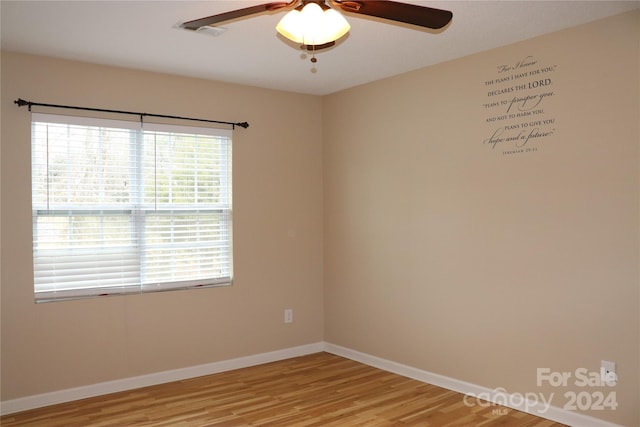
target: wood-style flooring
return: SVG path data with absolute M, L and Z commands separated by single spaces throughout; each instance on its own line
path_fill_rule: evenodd
M 0 420 L 1 427 L 24 426 L 37 427 L 160 426 L 183 427 L 224 426 L 284 426 L 288 427 L 369 426 L 485 427 L 498 426 L 531 427 L 559 427 L 563 425 L 514 410 L 498 406 L 465 405 L 461 394 L 384 371 L 328 353 L 319 353 L 258 366 L 66 403 L 4 416 Z

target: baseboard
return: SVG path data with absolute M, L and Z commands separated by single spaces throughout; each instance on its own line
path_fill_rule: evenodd
M 510 399 L 508 393 L 496 395 L 495 391 L 481 386 L 433 373 L 326 342 L 319 342 L 310 344 L 200 365 L 150 374 L 46 393 L 0 402 L 0 416 L 31 409 L 102 395 L 228 371 L 286 359 L 324 351 L 393 373 L 471 396 L 481 396 L 492 402 L 557 422 L 576 427 L 621 427 L 623 426 L 578 413 L 551 406 L 543 414 L 538 411 L 542 408 L 530 402 L 516 403 L 522 399 Z
M 208 375 L 236 369 L 243 368 L 324 351 L 324 342 L 318 342 L 310 344 L 242 357 L 200 365 L 139 376 L 46 393 L 0 402 L 0 414 L 4 415 L 41 407 L 102 395 L 117 392 Z
M 419 369 L 329 343 L 324 342 L 324 351 L 390 372 L 470 396 L 479 396 L 494 403 L 498 404 L 556 422 L 576 427 L 623 427 L 616 424 L 575 412 L 552 406 L 543 411 L 543 406 L 530 401 L 526 402 L 519 396 L 515 396 L 505 392 L 496 394 L 496 390 L 491 389 Z

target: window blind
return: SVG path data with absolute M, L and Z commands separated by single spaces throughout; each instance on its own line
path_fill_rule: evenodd
M 119 293 L 138 292 L 226 284 L 232 281 L 232 250 L 231 131 L 227 130 L 170 125 L 140 124 L 132 122 L 33 113 L 32 119 L 32 180 L 34 291 L 36 300 L 40 301 Z

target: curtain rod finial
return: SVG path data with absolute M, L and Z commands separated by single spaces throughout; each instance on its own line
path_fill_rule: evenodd
M 249 127 L 249 123 L 247 122 L 244 122 L 240 123 L 236 123 L 235 125 L 245 128 L 245 129 Z
M 13 102 L 16 104 L 21 107 L 21 106 L 25 106 L 30 104 L 30 102 L 24 100 L 20 98 Z

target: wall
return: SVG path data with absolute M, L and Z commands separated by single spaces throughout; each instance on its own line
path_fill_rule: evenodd
M 568 403 L 564 392 L 616 392 L 618 409 L 585 412 L 589 415 L 630 426 L 640 425 L 640 303 L 638 266 L 639 16 L 636 11 L 333 94 L 324 99 L 325 341 L 460 380 L 513 393 L 542 393 L 560 408 Z M 576 368 L 598 372 L 601 359 L 616 361 L 620 380 L 616 387 L 575 387 Z M 494 120 L 508 109 L 501 102 L 526 95 L 539 96 L 546 89 L 554 93 L 538 106 L 538 115 Z M 538 367 L 572 374 L 566 388 L 536 384 Z M 546 129 L 549 134 L 517 147 L 505 137 L 518 134 L 524 127 Z M 547 86 L 489 95 L 489 91 L 541 80 Z M 490 138 L 495 130 L 503 131 L 503 141 L 492 148 Z M 518 82 L 490 83 L 501 76 L 509 76 Z M 544 78 L 529 73 L 551 66 Z M 530 125 L 539 118 L 554 121 L 549 125 Z M 517 78 L 517 64 L 529 57 L 519 67 L 528 74 Z M 509 65 L 513 70 L 500 72 L 500 65 Z
M 157 74 L 8 53 L 2 53 L 2 253 L 2 354 L 2 401 L 48 392 L 319 342 L 323 339 L 322 237 L 321 100 L 315 97 Z M 235 281 L 231 287 L 34 304 L 31 252 L 30 161 L 30 115 L 26 108 L 19 108 L 12 103 L 19 97 L 37 102 L 75 105 L 247 122 L 251 127 L 234 132 L 234 241 Z M 283 308 L 294 308 L 295 323 L 283 325 Z
M 597 371 L 601 359 L 617 361 L 620 380 L 615 389 L 619 406 L 616 411 L 595 411 L 588 414 L 626 425 L 639 425 L 640 337 L 638 167 L 639 116 L 638 17 L 637 11 L 338 93 L 323 98 L 9 53 L 2 53 L 1 260 L 2 400 L 270 351 L 322 340 L 486 387 L 502 387 L 513 393 L 555 393 L 553 405 L 564 406 L 563 388 L 536 386 L 537 367 L 572 372 L 581 367 Z M 19 97 L 36 101 L 248 121 L 252 127 L 235 132 L 234 165 L 235 283 L 233 287 L 40 304 L 33 304 L 31 262 L 29 113 L 12 102 Z M 500 107 L 486 108 L 497 68 L 529 56 L 536 58 L 540 65 L 553 65 L 553 94 L 540 116 L 554 119 L 553 135 L 531 142 L 534 152 L 507 154 L 509 143 L 486 144 L 495 124 L 514 126 L 527 120 L 487 122 Z M 295 309 L 295 323 L 282 325 L 282 308 Z

